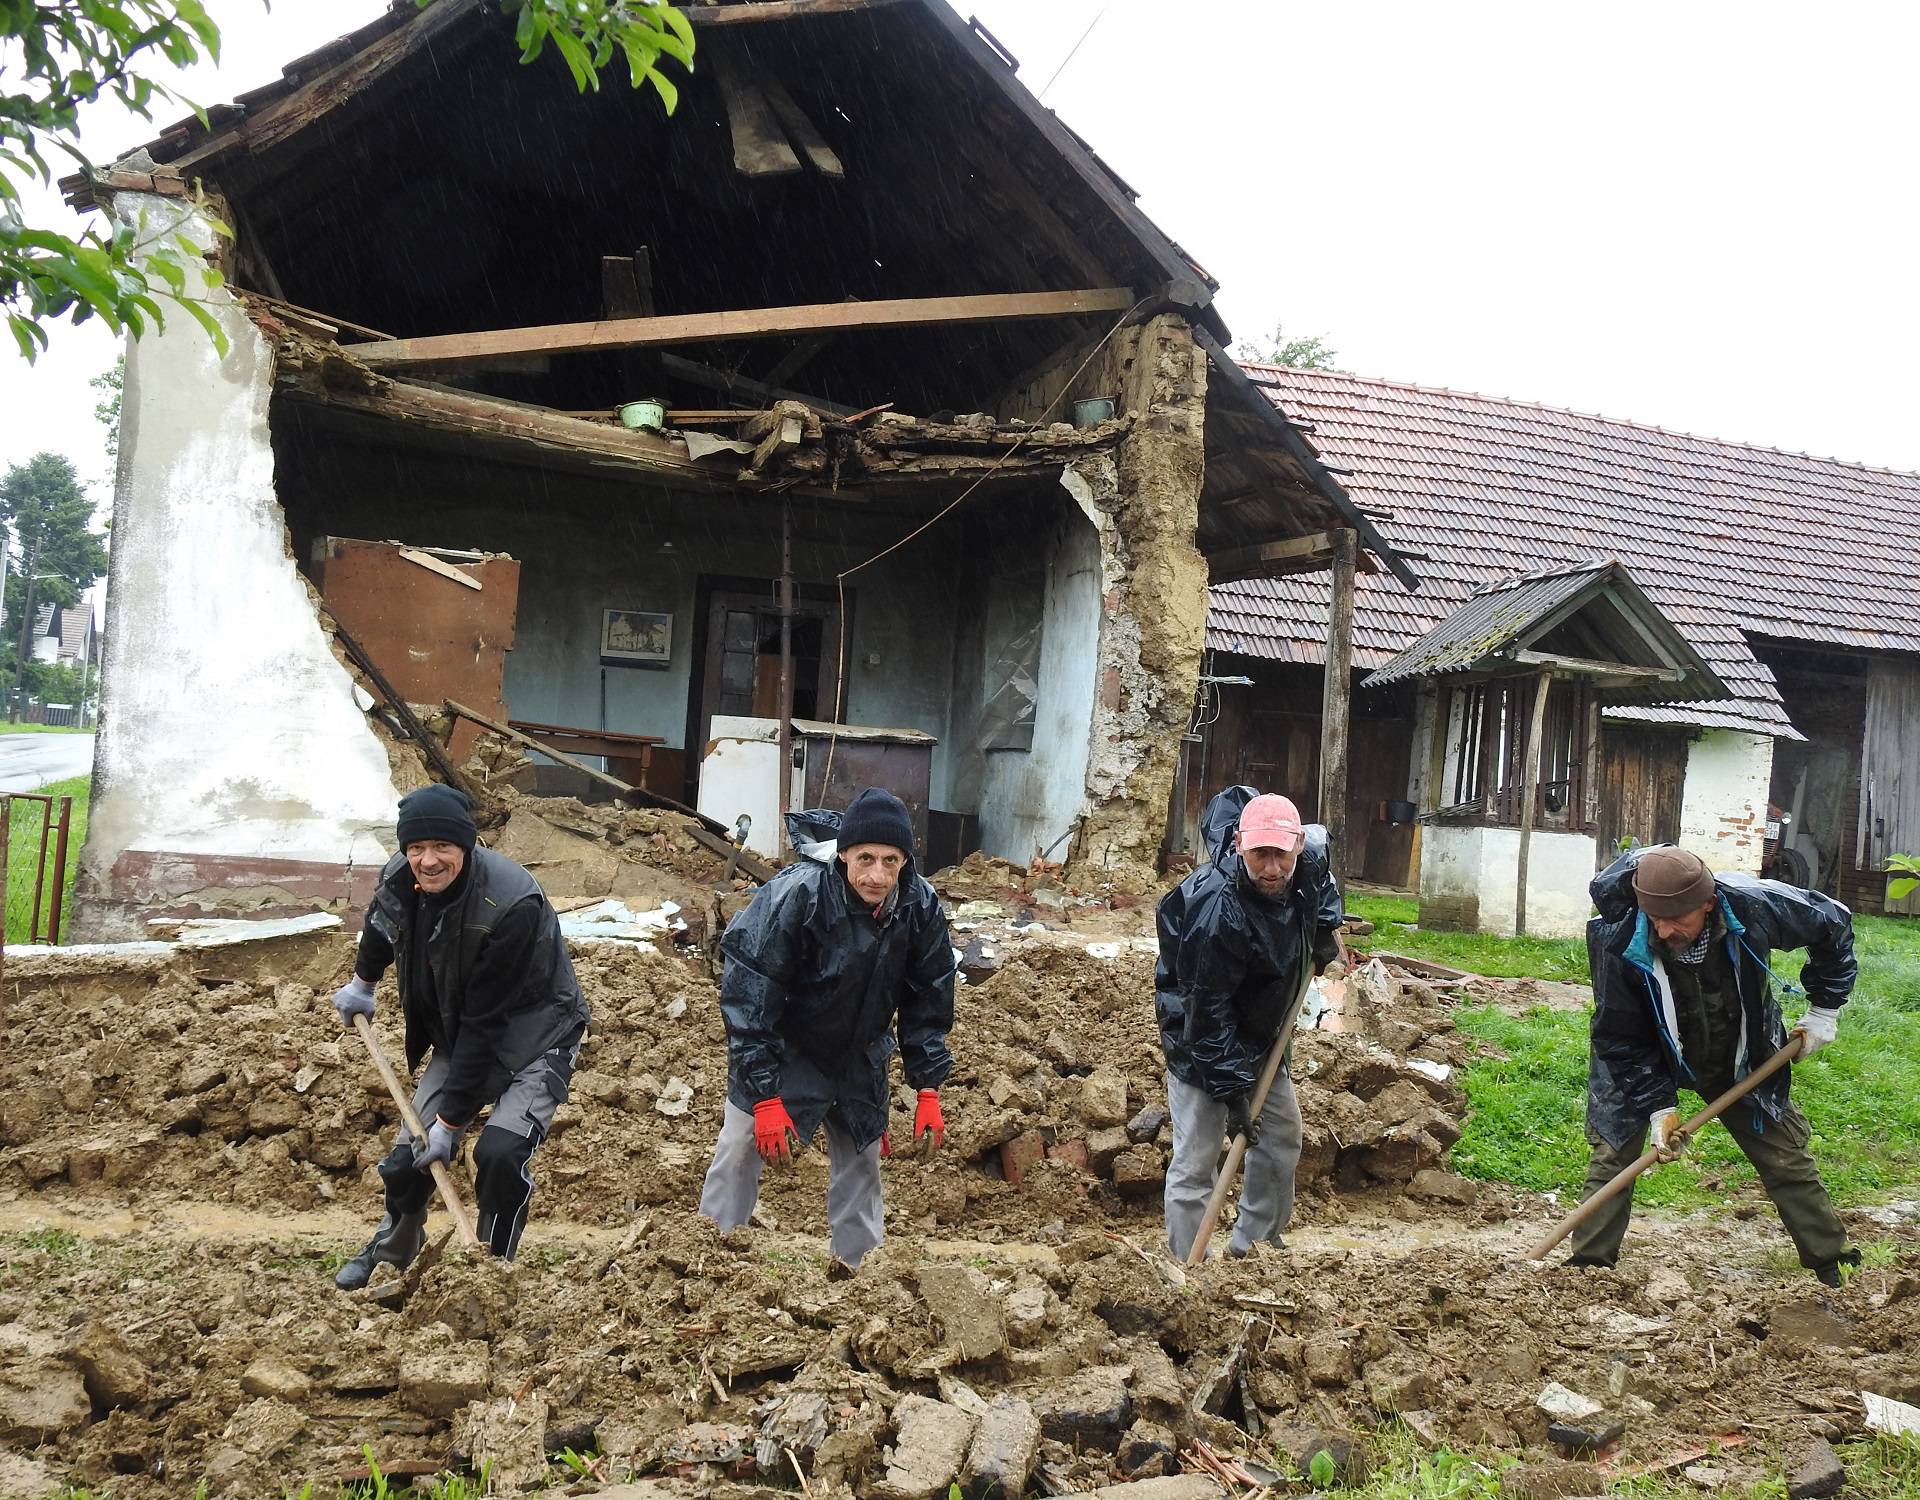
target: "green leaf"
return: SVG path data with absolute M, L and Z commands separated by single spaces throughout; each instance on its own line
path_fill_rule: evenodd
M 677 107 L 678 99 L 678 89 L 658 68 L 650 68 L 644 76 L 654 87 L 661 97 L 667 114 L 672 115 Z
M 551 32 L 552 38 L 573 76 L 576 86 L 581 93 L 598 88 L 598 77 L 588 50 L 578 37 L 562 27 Z
M 1309 1476 L 1315 1487 L 1323 1490 L 1331 1487 L 1337 1475 L 1337 1466 L 1330 1451 L 1322 1449 L 1314 1454 L 1309 1464 Z
M 1912 876 L 1900 876 L 1889 880 L 1886 890 L 1886 900 L 1891 901 L 1900 901 L 1911 895 L 1916 889 L 1920 889 L 1920 877 Z
M 179 305 L 185 308 L 207 333 L 214 344 L 219 357 L 224 359 L 230 350 L 230 341 L 222 325 L 202 303 L 192 300 L 183 300 Z

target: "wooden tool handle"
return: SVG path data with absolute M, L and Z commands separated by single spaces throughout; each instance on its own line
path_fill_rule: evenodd
M 400 1110 L 403 1121 L 410 1134 L 424 1144 L 428 1136 L 401 1083 L 379 1045 L 365 1014 L 354 1014 L 353 1024 L 366 1046 L 379 1073 Z M 435 1161 L 430 1168 L 432 1179 L 451 1217 L 462 1244 L 470 1248 L 480 1248 L 479 1241 L 446 1164 Z
M 1528 1253 L 1531 1260 L 1541 1260 L 1611 1200 L 1630 1189 L 1639 1175 L 1671 1155 L 1657 1150 L 1648 1150 L 1568 1214 Z M 1676 1128 L 1676 1136 L 1689 1138 L 1780 1070 L 1804 1055 L 1808 1043 L 1804 1031 L 1794 1030 L 1787 1042 L 1772 1058 Z

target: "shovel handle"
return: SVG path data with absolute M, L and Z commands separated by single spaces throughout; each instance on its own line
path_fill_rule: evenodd
M 426 1141 L 427 1134 L 400 1081 L 384 1054 L 365 1014 L 355 1014 L 353 1023 L 399 1110 L 406 1128 L 416 1140 Z M 451 1218 L 463 1246 L 478 1249 L 480 1243 L 445 1163 L 435 1161 L 430 1168 L 432 1179 Z
M 1556 1246 L 1596 1214 L 1607 1203 L 1630 1189 L 1638 1176 L 1661 1161 L 1672 1159 L 1672 1153 L 1649 1149 L 1561 1220 L 1529 1253 L 1528 1259 L 1543 1260 Z M 1683 1143 L 1693 1138 L 1702 1128 L 1779 1071 L 1804 1055 L 1808 1043 L 1805 1033 L 1797 1028 L 1772 1058 L 1675 1128 L 1674 1134 Z

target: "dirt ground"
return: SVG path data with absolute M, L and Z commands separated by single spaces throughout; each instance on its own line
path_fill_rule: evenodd
M 1857 1431 L 1861 1390 L 1920 1401 L 1920 1216 L 1856 1223 L 1876 1262 L 1835 1294 L 1787 1266 L 1784 1237 L 1762 1201 L 1710 1221 L 1640 1219 L 1618 1272 L 1539 1268 L 1523 1254 L 1560 1207 L 1453 1175 L 1444 1164 L 1465 1107 L 1447 991 L 1373 967 L 1334 985 L 1322 1027 L 1298 1039 L 1293 1066 L 1306 1123 L 1301 1201 L 1287 1247 L 1184 1271 L 1159 1254 L 1164 1085 L 1151 1005 L 1151 906 L 1094 908 L 1036 872 L 956 871 L 948 893 L 963 957 L 945 1152 L 887 1161 L 888 1243 L 851 1276 L 825 1252 L 823 1152 L 767 1180 L 756 1225 L 722 1237 L 692 1211 L 725 1095 L 724 1038 L 707 944 L 586 945 L 575 956 L 595 1017 L 569 1100 L 534 1164 L 539 1183 L 521 1259 L 509 1267 L 452 1253 L 353 1295 L 333 1290 L 330 1270 L 361 1243 L 380 1210 L 374 1163 L 389 1146 L 396 1114 L 356 1038 L 341 1033 L 325 1000 L 352 954 L 340 931 L 231 951 L 66 959 L 8 977 L 0 1076 L 0 1493 L 30 1495 L 70 1481 L 120 1496 L 265 1495 L 354 1477 L 369 1444 L 388 1473 L 426 1472 L 489 1455 L 497 1491 L 574 1476 L 548 1454 L 599 1451 L 602 1479 L 636 1471 L 707 1489 L 806 1483 L 810 1494 L 943 1495 L 956 1472 L 970 1492 L 1031 1459 L 1035 1492 L 1058 1493 L 1191 1465 L 1205 1445 L 1252 1466 L 1334 1452 L 1396 1413 L 1429 1441 L 1552 1459 L 1541 1395 L 1553 1381 L 1596 1405 L 1585 1427 L 1625 1426 L 1601 1460 L 1615 1473 L 1737 1439 L 1715 1462 L 1731 1476 L 1803 1441 Z M 703 886 L 720 871 L 635 814 L 589 809 L 581 822 L 587 897 L 632 836 L 665 853 L 646 888 L 718 919 L 734 901 Z M 400 1044 L 390 989 L 377 1028 L 393 1056 Z M 905 1137 L 912 1098 L 899 1088 L 895 1123 Z

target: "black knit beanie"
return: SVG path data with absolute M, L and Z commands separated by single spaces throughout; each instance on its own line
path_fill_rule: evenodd
M 433 784 L 409 792 L 400 800 L 396 830 L 397 841 L 402 852 L 411 843 L 425 841 L 443 841 L 455 844 L 470 854 L 476 842 L 477 829 L 470 812 L 471 802 L 466 793 L 447 785 Z
M 897 848 L 910 858 L 914 851 L 913 827 L 908 809 L 896 796 L 880 788 L 865 788 L 856 793 L 841 817 L 836 846 L 843 851 L 863 843 L 883 844 Z

